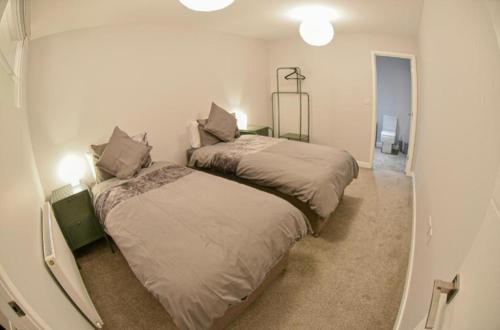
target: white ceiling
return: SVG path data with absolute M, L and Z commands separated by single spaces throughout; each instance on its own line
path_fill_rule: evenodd
M 379 33 L 406 36 L 415 36 L 417 32 L 421 13 L 422 0 L 320 0 L 316 1 L 296 0 L 235 0 L 234 4 L 227 8 L 217 12 L 205 13 L 190 11 L 176 0 L 31 0 L 31 29 L 33 38 L 76 29 L 100 26 L 134 23 L 174 24 L 199 27 L 251 37 L 269 40 L 298 34 L 298 22 L 290 17 L 290 11 L 300 6 L 317 5 L 331 8 L 337 12 L 337 17 L 332 20 L 337 33 Z

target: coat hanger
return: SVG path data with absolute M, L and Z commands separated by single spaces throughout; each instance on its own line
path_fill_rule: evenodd
M 305 80 L 306 78 L 306 77 L 299 73 L 296 67 L 293 72 L 289 74 L 284 77 L 287 80 Z

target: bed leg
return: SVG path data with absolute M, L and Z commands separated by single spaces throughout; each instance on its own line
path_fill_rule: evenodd
M 104 235 L 106 242 L 110 249 L 113 254 L 115 254 L 115 250 L 113 246 L 113 243 L 108 236 L 107 233 L 104 233 Z

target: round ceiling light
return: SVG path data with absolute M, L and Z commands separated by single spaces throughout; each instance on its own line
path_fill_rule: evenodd
M 326 19 L 305 19 L 300 25 L 300 34 L 304 41 L 309 44 L 313 46 L 322 46 L 326 45 L 331 42 L 334 36 L 334 30 L 332 25 L 330 21 Z
M 192 10 L 197 11 L 208 12 L 220 10 L 227 7 L 232 4 L 235 0 L 179 0 L 184 6 Z

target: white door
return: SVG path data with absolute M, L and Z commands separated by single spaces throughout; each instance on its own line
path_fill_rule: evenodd
M 441 330 L 500 330 L 500 202 L 500 170 L 496 184 L 496 188 L 489 204 L 485 218 L 472 246 L 461 267 L 458 271 L 460 275 L 460 289 L 456 296 L 449 304 L 445 303 L 446 295 L 441 296 L 438 314 L 434 329 Z M 425 328 L 426 318 L 415 328 L 420 330 Z M 432 287 L 432 283 L 429 283 L 429 291 Z M 453 279 L 440 279 L 450 281 Z M 430 303 L 430 291 L 429 293 L 429 305 Z
M 32 318 L 32 317 L 29 313 L 29 307 L 21 302 L 22 298 L 16 294 L 17 290 L 13 285 L 1 266 L 0 267 L 0 313 L 7 318 L 10 323 L 7 329 L 10 330 L 18 329 L 27 330 L 35 330 L 40 328 Z

